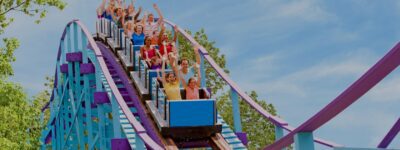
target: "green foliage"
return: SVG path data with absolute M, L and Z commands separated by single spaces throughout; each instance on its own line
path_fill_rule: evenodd
M 10 141 L 6 138 L 4 138 L 0 137 L 0 147 L 4 149 L 11 150 L 17 150 L 18 144 Z
M 10 17 L 9 13 L 16 12 L 21 12 L 29 16 L 35 16 L 39 13 L 39 18 L 34 22 L 38 23 L 45 17 L 47 12 L 46 8 L 50 7 L 54 7 L 62 10 L 67 4 L 61 0 L 0 0 L 0 35 L 4 33 L 5 29 L 14 21 L 14 17 Z M 15 57 L 13 55 L 14 51 L 20 46 L 18 39 L 14 38 L 4 38 L 1 46 L 0 47 L 0 78 L 4 79 L 6 77 L 13 75 L 13 71 L 10 63 L 15 61 Z
M 34 149 L 39 146 L 39 138 L 42 127 L 39 120 L 40 113 L 40 109 L 38 103 L 29 104 L 25 93 L 20 85 L 2 80 L 0 80 L 0 140 L 0 147 L 13 147 L 10 149 Z
M 35 96 L 33 101 L 29 101 L 23 88 L 18 84 L 8 81 L 8 77 L 13 76 L 13 71 L 11 63 L 15 61 L 14 51 L 20 46 L 19 41 L 15 38 L 4 38 L 1 46 L 0 44 L 0 149 L 8 149 L 12 150 L 27 149 L 37 149 L 40 145 L 39 139 L 43 126 L 40 120 L 41 108 L 45 102 L 49 100 L 49 92 L 44 91 Z M 48 7 L 55 7 L 62 10 L 66 5 L 62 0 L 0 0 L 0 35 L 4 33 L 5 30 L 15 19 L 8 14 L 12 12 L 21 12 L 29 16 L 35 16 L 39 13 L 39 19 L 35 20 L 38 24 L 46 15 Z
M 252 150 L 253 149 L 260 149 L 267 145 L 272 144 L 275 140 L 275 130 L 274 125 L 262 116 L 255 110 L 250 107 L 247 103 L 240 99 L 240 108 L 241 116 L 242 130 L 247 133 L 247 136 L 249 141 L 248 145 L 248 149 Z M 217 104 L 219 113 L 230 126 L 232 129 L 233 127 L 232 101 L 231 103 L 229 91 L 218 98 Z M 251 91 L 249 96 L 271 114 L 276 115 L 276 110 L 272 104 L 268 104 L 263 100 L 259 100 L 256 91 Z
M 39 138 L 45 122 L 49 119 L 49 111 L 45 112 L 43 125 L 40 120 L 41 110 L 45 103 L 50 99 L 50 95 L 49 90 L 52 86 L 53 79 L 49 77 L 46 77 L 48 83 L 46 83 L 47 89 L 34 96 L 31 104 L 27 99 L 27 97 L 21 86 L 15 83 L 0 80 L 0 148 L 10 147 L 8 149 L 35 149 L 40 146 Z
M 33 97 L 33 102 L 38 108 L 36 109 L 40 110 L 50 99 L 51 93 L 52 88 L 53 90 L 54 77 L 51 77 L 47 76 L 46 79 L 47 80 L 45 84 L 44 84 L 46 88 Z M 44 113 L 42 124 L 45 125 L 46 125 L 48 120 L 49 120 L 50 114 L 50 112 L 48 108 Z
M 17 103 L 24 102 L 26 97 L 22 87 L 19 85 L 12 82 L 9 82 L 4 80 L 0 80 L 0 106 L 6 106 L 10 105 L 11 102 L 15 102 Z
M 63 0 L 0 0 L 0 34 L 2 34 L 3 33 L 5 28 L 9 26 L 14 20 L 15 19 L 11 17 L 7 17 L 7 14 L 14 11 L 15 12 L 21 12 L 29 16 L 35 16 L 39 14 L 39 18 L 35 21 L 38 23 L 46 16 L 47 12 L 48 11 L 44 8 L 53 7 L 60 9 L 61 10 L 65 8 L 66 4 Z
M 215 41 L 209 41 L 204 29 L 200 30 L 194 34 L 194 39 L 202 46 L 208 51 L 208 53 L 221 68 L 227 73 L 229 73 L 229 72 L 226 68 L 226 66 L 225 55 L 221 54 L 219 54 L 219 49 L 214 46 L 215 45 Z M 214 69 L 207 63 L 205 63 L 206 70 L 207 86 L 208 87 L 212 89 L 212 93 L 215 94 L 219 91 L 218 90 L 222 89 L 225 84 L 223 80 L 218 75 Z M 178 35 L 179 48 L 180 58 L 187 58 L 190 60 L 195 60 L 195 56 L 193 51 L 193 47 L 191 43 L 186 40 L 182 35 Z M 187 30 L 185 31 L 191 35 L 190 31 Z
M 15 49 L 19 47 L 19 43 L 17 39 L 15 38 L 4 38 L 3 41 L 5 45 L 4 49 L 0 47 L 0 79 L 4 79 L 6 77 L 13 75 L 13 70 L 11 65 L 12 64 L 10 63 L 15 61 L 15 57 L 13 55 Z

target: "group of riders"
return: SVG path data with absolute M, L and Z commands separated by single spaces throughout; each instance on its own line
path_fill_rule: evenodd
M 175 31 L 172 40 L 170 40 L 165 28 L 163 15 L 157 5 L 158 4 L 152 4 L 157 13 L 159 18 L 155 20 L 154 14 L 144 11 L 144 15 L 140 18 L 142 11 L 142 7 L 135 11 L 134 1 L 132 1 L 127 5 L 121 0 L 103 0 L 101 4 L 96 10 L 98 18 L 105 18 L 115 23 L 118 27 L 123 29 L 126 37 L 130 37 L 134 45 L 140 45 L 140 58 L 145 61 L 149 69 L 157 70 L 157 77 L 163 87 L 168 100 L 179 100 L 183 99 L 180 91 L 181 87 L 185 89 L 185 95 L 184 99 L 200 99 L 199 90 L 201 82 L 200 65 L 199 45 L 193 45 L 193 50 L 197 61 L 190 66 L 190 61 L 186 58 L 179 58 L 178 49 L 175 44 L 177 39 L 178 27 L 174 26 L 173 30 Z M 166 67 L 172 70 L 172 72 L 166 72 Z M 161 78 L 160 75 L 160 68 L 161 70 Z

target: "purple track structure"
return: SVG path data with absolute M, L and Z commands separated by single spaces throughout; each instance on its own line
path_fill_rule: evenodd
M 392 141 L 396 136 L 400 130 L 400 117 L 390 130 L 384 138 L 380 143 L 378 146 L 378 148 L 387 148 L 387 147 Z
M 107 58 L 110 62 L 111 65 L 115 68 L 117 73 L 123 82 L 125 88 L 126 88 L 129 95 L 133 100 L 134 105 L 137 110 L 139 116 L 145 128 L 152 139 L 156 141 L 160 146 L 161 144 L 161 140 L 157 135 L 157 131 L 154 126 L 153 126 L 151 121 L 150 116 L 146 115 L 145 111 L 145 107 L 141 104 L 140 100 L 135 90 L 132 86 L 129 81 L 129 77 L 126 74 L 121 66 L 116 60 L 113 53 L 103 44 L 100 42 L 96 42 L 101 51 L 103 55 L 103 57 Z
M 349 106 L 356 101 L 378 83 L 397 67 L 400 63 L 400 42 L 396 46 L 371 68 L 360 78 L 349 87 L 331 102 L 316 114 L 312 117 L 306 121 L 297 128 L 276 142 L 264 148 L 268 150 L 273 150 L 280 149 L 289 145 L 293 142 L 293 138 L 296 133 L 301 132 L 311 132 L 317 129 L 326 123 Z

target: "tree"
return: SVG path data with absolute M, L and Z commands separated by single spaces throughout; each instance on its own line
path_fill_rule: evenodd
M 10 63 L 15 61 L 15 57 L 13 56 L 14 52 L 15 49 L 19 47 L 19 43 L 17 39 L 13 38 L 4 38 L 3 41 L 5 43 L 5 47 L 3 48 L 0 47 L 0 80 L 12 75 L 13 75 L 13 70 L 11 65 L 12 64 Z
M 271 144 L 275 141 L 275 130 L 274 126 L 271 122 L 266 119 L 255 110 L 250 107 L 247 103 L 240 99 L 239 103 L 240 107 L 241 118 L 242 130 L 247 133 L 248 141 L 249 141 L 248 145 L 248 149 L 259 149 L 263 148 L 263 146 Z M 232 100 L 231 102 L 229 92 L 225 92 L 222 96 L 218 97 L 217 105 L 219 113 L 230 126 L 232 129 L 233 127 Z M 263 100 L 259 100 L 256 91 L 251 91 L 249 96 L 271 114 L 276 115 L 276 110 L 272 104 L 268 104 Z
M 34 22 L 38 23 L 46 16 L 48 7 L 55 7 L 61 10 L 66 6 L 66 3 L 61 0 L 0 0 L 0 35 L 2 35 L 7 27 L 13 22 L 15 18 L 9 16 L 10 13 L 21 12 L 26 15 L 34 17 L 39 13 L 39 18 Z M 14 38 L 3 38 L 3 44 L 5 47 L 0 47 L 0 70 L 1 74 L 0 78 L 4 79 L 5 75 L 9 76 L 13 74 L 12 68 L 10 63 L 16 60 L 13 54 L 15 50 L 19 47 L 19 43 L 18 39 Z
M 0 46 L 0 145 L 1 149 L 36 149 L 40 144 L 39 137 L 43 127 L 40 121 L 41 108 L 43 105 L 40 98 L 45 98 L 46 95 L 38 95 L 33 101 L 28 99 L 24 90 L 19 84 L 8 81 L 8 78 L 14 74 L 11 64 L 15 60 L 14 51 L 20 46 L 18 39 L 14 38 L 3 38 L 3 45 Z M 50 7 L 55 7 L 62 10 L 66 5 L 62 0 L 0 0 L 0 35 L 4 33 L 6 28 L 15 20 L 9 14 L 13 12 L 20 12 L 33 17 L 40 13 L 39 18 L 34 22 L 39 23 L 46 15 L 46 9 Z
M 5 147 L 10 146 L 14 149 L 36 149 L 40 143 L 39 138 L 41 131 L 42 126 L 40 123 L 40 106 L 37 105 L 37 103 L 30 104 L 27 100 L 26 95 L 22 89 L 19 85 L 14 84 L 14 87 L 20 88 L 14 91 L 15 93 L 19 93 L 19 96 L 14 96 L 10 98 L 11 101 L 6 105 L 0 105 L 0 147 Z M 5 93 L 1 92 L 0 97 Z
M 275 139 L 274 125 L 266 119 L 253 109 L 246 103 L 242 100 L 240 100 L 241 119 L 243 131 L 247 133 L 248 139 L 249 140 L 248 147 L 250 149 L 259 149 L 268 144 L 272 144 Z M 213 41 L 209 41 L 205 33 L 204 29 L 202 29 L 194 34 L 194 39 L 208 51 L 208 53 L 221 68 L 227 73 L 229 73 L 228 69 L 226 69 L 226 63 L 225 56 L 219 53 L 219 49 L 214 46 L 215 42 Z M 233 120 L 232 105 L 228 91 L 217 97 L 217 104 L 218 112 L 229 125 L 233 128 Z M 225 85 L 225 83 L 222 78 L 220 78 L 213 68 L 206 62 L 206 69 L 207 87 L 211 88 L 213 94 L 219 93 L 218 91 L 222 90 Z M 180 58 L 185 57 L 194 62 L 195 59 L 193 51 L 193 47 L 191 43 L 186 40 L 183 36 L 179 35 L 178 37 Z M 272 104 L 268 104 L 263 100 L 258 100 L 258 96 L 255 91 L 251 91 L 249 96 L 269 112 L 274 115 L 276 115 L 276 110 Z M 190 35 L 191 31 L 186 30 Z
M 40 123 L 40 106 L 36 103 L 29 103 L 25 92 L 22 87 L 18 84 L 12 82 L 6 81 L 8 71 L 6 74 L 2 73 L 0 75 L 4 77 L 0 79 L 0 147 L 7 149 L 34 149 L 39 146 L 39 138 L 42 126 Z M 12 54 L 6 59 L 11 61 Z M 4 63 L 7 67 L 9 64 Z
M 51 7 L 55 7 L 61 10 L 66 6 L 66 3 L 61 0 L 1 0 L 0 3 L 0 34 L 2 34 L 3 33 L 5 28 L 9 26 L 14 20 L 15 19 L 11 17 L 7 17 L 7 13 L 8 14 L 12 12 L 21 12 L 25 14 L 26 15 L 34 17 L 35 16 L 39 13 L 39 17 L 36 21 L 36 23 L 39 23 L 41 19 L 42 19 L 46 16 L 47 12 L 46 8 Z
M 54 77 L 47 76 L 45 79 L 47 80 L 45 84 L 44 82 L 45 89 L 37 94 L 33 97 L 33 104 L 37 106 L 37 110 L 40 110 L 41 112 L 41 108 L 46 105 L 49 101 L 51 97 L 51 93 L 53 88 L 54 82 Z M 43 118 L 41 122 L 43 126 L 42 127 L 42 128 L 46 127 L 46 125 L 49 119 L 50 115 L 50 109 L 46 109 L 43 113 L 44 113 Z

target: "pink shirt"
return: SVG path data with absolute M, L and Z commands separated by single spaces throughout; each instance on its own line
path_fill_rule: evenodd
M 199 96 L 199 89 L 200 88 L 196 87 L 193 89 L 189 87 L 187 87 L 186 90 L 186 99 L 200 99 Z

